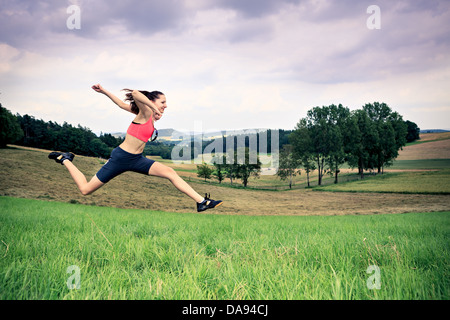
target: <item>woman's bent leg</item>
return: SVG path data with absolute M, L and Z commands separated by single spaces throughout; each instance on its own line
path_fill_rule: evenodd
M 191 197 L 194 201 L 199 202 L 203 201 L 204 198 L 198 194 L 195 190 L 180 177 L 178 175 L 173 169 L 160 163 L 156 162 L 149 168 L 149 175 L 161 177 L 169 179 L 176 188 L 180 191 Z
M 92 193 L 104 185 L 104 183 L 102 182 L 95 176 L 88 182 L 86 178 L 82 172 L 70 161 L 67 160 L 63 162 L 63 164 L 68 170 L 76 184 L 78 188 L 83 195 L 88 195 Z

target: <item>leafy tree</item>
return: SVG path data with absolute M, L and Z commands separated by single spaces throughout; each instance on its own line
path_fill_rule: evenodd
M 68 151 L 72 152 L 76 154 L 81 154 L 86 155 L 84 151 L 84 142 L 81 135 L 79 131 L 71 125 L 64 121 L 62 128 L 57 135 L 57 140 L 55 150 Z
M 393 159 L 397 157 L 398 153 L 398 149 L 396 145 L 395 132 L 393 127 L 390 122 L 383 122 L 378 124 L 379 144 L 379 150 L 377 156 L 377 162 L 376 166 L 378 170 L 378 173 L 382 172 L 385 165 L 390 165 Z
M 46 122 L 42 120 L 37 120 L 32 116 L 26 115 L 22 116 L 18 115 L 17 118 L 24 133 L 23 137 L 18 143 L 22 145 L 53 150 L 70 151 L 80 155 L 100 157 L 108 158 L 111 148 L 93 133 L 90 129 L 81 126 L 75 127 L 65 122 L 62 126 L 53 122 Z M 119 143 L 116 142 L 115 146 Z
M 171 159 L 171 156 L 174 145 L 168 145 L 164 143 L 156 141 L 152 141 L 154 142 L 148 142 L 145 147 L 144 150 L 145 154 L 151 155 L 154 156 L 159 156 L 164 159 Z
M 39 148 L 53 149 L 56 139 L 55 131 L 59 130 L 59 128 L 55 128 L 52 123 L 47 123 L 42 120 L 37 120 L 33 117 L 28 115 L 21 116 L 17 114 L 17 118 L 24 133 L 23 137 L 18 143 L 22 145 Z
M 396 112 L 393 112 L 387 104 L 375 102 L 374 103 L 364 105 L 363 108 L 373 123 L 378 133 L 378 139 L 371 147 L 371 169 L 377 169 L 380 174 L 385 165 L 390 165 L 394 159 L 398 156 L 398 151 L 406 144 L 407 126 L 400 115 Z
M 353 168 L 357 167 L 362 179 L 364 176 L 364 170 L 371 168 L 373 168 L 373 154 L 374 147 L 378 142 L 379 138 L 378 133 L 373 123 L 365 110 L 362 109 L 353 111 L 350 128 L 354 134 L 353 138 L 350 140 L 351 144 L 346 146 L 348 152 L 348 164 Z
M 333 174 L 334 173 L 335 178 L 334 183 L 338 183 L 338 175 L 340 171 L 339 167 L 346 161 L 346 157 L 344 144 L 344 140 L 346 140 L 346 136 L 348 135 L 347 130 L 349 120 L 350 110 L 340 104 L 338 106 L 334 105 L 329 105 L 330 119 L 329 121 L 330 125 L 330 138 L 332 146 L 330 149 L 329 155 L 326 161 L 330 173 Z
M 242 180 L 244 187 L 247 187 L 250 176 L 259 177 L 261 170 L 261 163 L 258 156 L 256 156 L 256 163 L 252 163 L 252 161 L 250 153 L 249 148 L 245 148 L 237 151 L 238 155 L 237 172 L 237 177 Z M 239 156 L 242 152 L 244 155 L 243 159 L 239 159 Z
M 222 156 L 222 161 L 219 161 L 219 156 L 217 155 L 215 155 L 212 160 L 215 169 L 212 174 L 212 175 L 218 179 L 219 183 L 220 184 L 224 179 L 226 175 L 226 166 L 227 168 L 226 161 L 226 156 Z
M 115 137 L 111 134 L 101 134 L 99 138 L 105 145 L 111 148 L 115 148 L 116 147 L 121 143 L 122 143 L 124 139 Z
M 332 169 L 331 172 L 335 172 L 337 182 L 337 175 L 339 172 L 339 166 L 345 161 L 345 157 L 343 149 L 343 140 L 341 131 L 345 118 L 349 115 L 349 110 L 341 105 L 329 105 L 331 106 L 316 107 L 308 111 L 305 120 L 300 120 L 304 123 L 299 123 L 300 126 L 305 126 L 309 132 L 309 137 L 311 141 L 309 145 L 309 154 L 314 158 L 317 165 L 318 175 L 318 185 L 321 185 L 323 176 L 326 171 L 325 164 Z
M 87 149 L 88 147 L 88 153 L 94 156 L 105 158 L 108 158 L 112 150 L 113 149 L 109 147 L 104 143 L 102 142 L 100 138 L 95 138 L 91 140 L 90 140 Z
M 407 132 L 406 141 L 409 143 L 417 140 L 420 139 L 420 129 L 417 125 L 417 124 L 408 120 L 406 120 L 405 123 L 407 127 Z
M 315 164 L 315 158 L 313 152 L 313 147 L 312 143 L 311 132 L 308 130 L 306 118 L 302 118 L 296 126 L 295 130 L 291 132 L 289 136 L 289 140 L 292 146 L 293 157 L 299 160 L 301 165 L 304 169 L 307 175 L 307 184 L 310 188 L 310 173 L 316 169 Z
M 2 107 L 0 102 L 0 147 L 3 148 L 9 143 L 15 143 L 23 137 L 23 132 L 17 119 L 8 109 Z
M 328 133 L 328 126 L 325 112 L 327 112 L 320 107 L 316 107 L 308 111 L 306 120 L 307 122 L 307 127 L 310 132 L 310 136 L 312 140 L 312 144 L 311 153 L 313 155 L 317 165 L 318 175 L 318 185 L 321 185 L 324 172 L 324 166 L 325 160 L 328 155 L 329 151 L 331 147 L 330 141 Z
M 206 179 L 210 179 L 213 172 L 213 170 L 209 165 L 204 162 L 203 163 L 202 165 L 197 165 L 197 176 L 200 177 L 204 178 L 206 183 Z
M 350 167 L 355 168 L 361 168 L 363 161 L 361 161 L 361 157 L 364 157 L 363 143 L 362 138 L 362 134 L 360 130 L 360 119 L 363 115 L 358 114 L 362 112 L 359 110 L 351 113 L 348 119 L 346 127 L 346 133 L 344 136 L 344 151 L 346 155 L 346 160 Z M 361 174 L 361 171 L 358 172 Z M 362 113 L 365 114 L 365 112 Z
M 237 151 L 233 151 L 233 149 L 229 149 L 226 154 L 225 157 L 225 176 L 230 179 L 230 182 L 232 186 L 233 184 L 233 179 L 237 179 L 238 177 L 239 167 L 237 159 Z
M 386 166 L 390 166 L 393 162 L 398 156 L 400 150 L 406 145 L 407 139 L 407 125 L 403 119 L 401 115 L 396 112 L 392 112 L 388 117 L 387 122 L 391 125 L 393 129 L 394 139 L 394 144 L 387 145 L 383 155 L 384 155 L 383 162 L 380 162 L 378 166 L 378 172 L 383 174 L 383 168 Z
M 277 175 L 280 179 L 284 181 L 289 179 L 289 188 L 292 189 L 292 185 L 293 179 L 297 174 L 300 174 L 300 170 L 299 168 L 301 164 L 300 160 L 294 157 L 293 153 L 293 149 L 292 145 L 284 145 L 279 155 L 279 166 L 277 171 Z

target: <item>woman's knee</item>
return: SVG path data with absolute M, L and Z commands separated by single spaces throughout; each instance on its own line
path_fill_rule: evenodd
M 94 190 L 92 190 L 86 187 L 81 187 L 80 190 L 81 194 L 84 196 L 90 195 Z
M 173 168 L 161 164 L 156 162 L 156 163 L 153 164 L 149 171 L 149 175 L 151 175 L 169 179 L 172 179 L 177 176 L 177 174 Z
M 98 179 L 96 175 L 85 185 L 79 187 L 79 189 L 82 195 L 85 196 L 89 195 L 91 194 L 104 185 L 104 183 Z
M 173 178 L 178 176 L 176 172 L 173 168 L 169 167 L 166 167 L 164 171 L 164 177 L 170 180 L 173 179 Z

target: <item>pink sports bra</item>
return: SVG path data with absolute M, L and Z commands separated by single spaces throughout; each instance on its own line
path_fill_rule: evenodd
M 144 142 L 146 142 L 151 138 L 154 131 L 155 130 L 153 125 L 152 118 L 151 116 L 150 118 L 146 123 L 142 124 L 141 124 L 134 122 L 131 123 L 127 131 L 127 134 L 129 134 Z

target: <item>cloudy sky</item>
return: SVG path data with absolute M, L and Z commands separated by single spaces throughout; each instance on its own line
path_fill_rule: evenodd
M 66 122 L 87 127 L 96 133 L 125 131 L 133 116 L 116 107 L 104 96 L 93 91 L 90 87 L 97 82 L 123 99 L 123 88 L 163 91 L 166 95 L 169 109 L 155 127 L 183 130 L 201 129 L 205 131 L 254 128 L 292 129 L 311 107 L 340 103 L 354 110 L 373 101 L 384 102 L 423 129 L 450 127 L 450 1 L 420 0 L 360 0 L 153 0 L 149 1 L 133 0 L 110 1 L 104 0 L 22 0 L 0 0 L 0 103 L 14 113 L 29 114 L 46 121 Z M 367 10 L 370 5 L 377 5 L 381 14 Z M 67 9 L 72 5 L 79 7 L 79 14 Z M 79 21 L 79 29 L 69 27 L 74 25 Z

